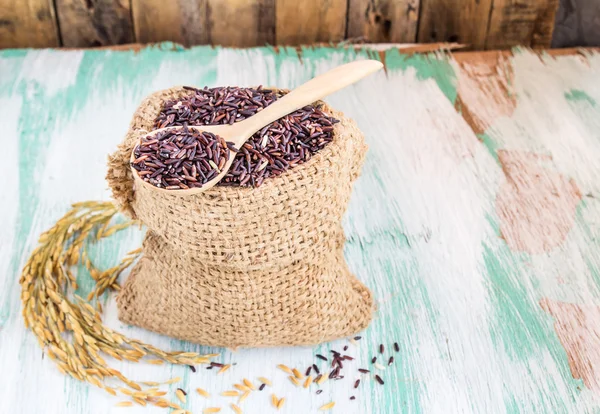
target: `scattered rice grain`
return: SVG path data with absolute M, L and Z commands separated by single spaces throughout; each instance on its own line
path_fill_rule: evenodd
M 285 398 L 281 398 L 281 400 L 280 398 L 277 404 L 277 409 L 280 410 L 283 406 L 285 402 Z
M 240 403 L 244 401 L 250 394 L 250 391 L 247 391 L 241 395 L 238 401 L 238 403 Z
M 272 385 L 271 381 L 264 377 L 258 377 L 258 380 L 264 384 L 266 384 L 270 386 L 272 386 Z
M 227 364 L 222 367 L 221 367 L 217 373 L 217 374 L 221 374 L 225 372 L 229 369 L 231 368 L 231 364 Z
M 209 398 L 210 396 L 210 394 L 208 392 L 201 388 L 197 388 L 196 391 L 198 394 L 206 398 Z
M 244 377 L 243 382 L 244 384 L 251 389 L 254 390 L 256 389 L 252 382 L 249 380 L 245 378 Z
M 289 374 L 293 374 L 293 372 L 290 368 L 283 364 L 280 364 L 276 367 L 283 371 Z
M 248 386 L 241 384 L 234 384 L 234 387 L 239 390 L 243 392 L 246 392 L 251 390 Z

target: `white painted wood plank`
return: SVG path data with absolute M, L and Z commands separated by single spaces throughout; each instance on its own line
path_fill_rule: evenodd
M 243 379 L 264 376 L 274 381 L 274 393 L 288 399 L 281 413 L 315 412 L 325 401 L 336 400 L 335 412 L 424 412 L 428 413 L 489 412 L 593 412 L 600 409 L 600 402 L 587 390 L 575 394 L 573 384 L 565 378 L 564 364 L 545 344 L 523 358 L 515 358 L 515 344 L 502 342 L 500 310 L 510 312 L 523 304 L 498 305 L 497 286 L 490 278 L 486 255 L 501 258 L 507 283 L 522 287 L 528 307 L 543 298 L 599 304 L 598 288 L 591 281 L 586 259 L 598 264 L 598 252 L 587 229 L 597 236 L 600 217 L 597 203 L 592 201 L 580 210 L 590 229 L 575 227 L 559 250 L 525 260 L 509 251 L 496 229 L 496 195 L 506 179 L 501 167 L 432 79 L 424 79 L 417 66 L 375 75 L 326 99 L 358 122 L 370 145 L 369 158 L 355 191 L 345 225 L 349 242 L 346 248 L 350 266 L 373 290 L 380 306 L 376 317 L 357 350 L 350 349 L 359 357 L 350 367 L 366 366 L 378 343 L 399 341 L 403 351 L 397 356 L 397 365 L 386 370 L 386 387 L 366 381 L 358 392 L 352 391 L 353 376 L 326 385 L 321 396 L 294 388 L 275 364 L 307 367 L 315 351 L 311 348 L 265 349 L 224 351 L 223 361 L 238 364 L 221 377 L 200 368 L 195 375 L 187 368 L 109 362 L 136 380 L 163 380 L 175 376 L 184 376 L 183 388 L 189 391 L 201 386 L 216 396 L 209 401 L 191 393 L 188 408 L 197 413 L 209 406 L 225 406 L 232 400 L 215 395 Z M 0 271 L 20 268 L 39 235 L 76 200 L 109 198 L 104 178 L 106 156 L 120 140 L 141 97 L 157 89 L 213 77 L 214 84 L 293 86 L 348 59 L 347 50 L 303 58 L 303 65 L 294 57 L 283 58 L 261 50 L 218 50 L 215 60 L 200 61 L 193 53 L 187 60 L 177 53 L 165 55 L 143 85 L 129 85 L 125 73 L 107 84 L 92 84 L 85 99 L 71 114 L 48 111 L 59 118 L 48 123 L 46 143 L 30 185 L 37 189 L 36 206 L 28 234 L 18 234 L 13 225 L 27 200 L 19 200 L 19 181 L 9 183 L 0 202 L 0 226 L 9 230 L 0 234 Z M 520 99 L 513 116 L 494 120 L 488 132 L 505 148 L 550 151 L 557 167 L 586 191 L 597 192 L 598 129 L 595 109 L 581 106 L 574 112 L 560 97 L 569 88 L 584 90 L 600 103 L 600 92 L 594 84 L 600 70 L 597 54 L 582 65 L 570 57 L 541 64 L 536 57 L 526 52 L 514 59 L 515 89 Z M 42 353 L 33 336 L 25 330 L 17 308 L 20 287 L 13 279 L 0 277 L 1 298 L 12 302 L 0 332 L 0 412 L 97 413 L 125 412 L 113 406 L 118 401 L 100 390 L 62 376 Z M 0 91 L 0 104 L 11 103 L 10 110 L 0 111 L 0 122 L 5 128 L 2 140 L 8 154 L 16 154 L 24 133 L 18 129 L 19 117 L 30 114 L 24 108 L 39 92 L 60 98 L 62 91 L 74 85 L 88 56 L 58 52 L 29 52 L 25 60 L 29 67 L 18 80 L 31 94 Z M 106 324 L 164 349 L 214 350 L 186 344 L 119 323 L 113 299 L 106 307 Z M 252 395 L 244 405 L 244 413 L 263 413 L 269 410 L 270 389 Z M 140 234 L 133 231 L 121 239 L 120 255 L 139 244 Z M 143 57 L 131 56 L 124 70 L 145 71 Z M 99 77 L 106 62 L 96 54 L 93 68 Z M 4 177 L 19 167 L 13 160 L 1 166 Z M 160 409 L 135 407 L 126 412 L 164 412 Z M 341 348 L 347 341 L 341 340 L 319 349 Z M 537 332 L 527 331 L 536 347 Z M 560 284 L 557 277 L 559 273 L 568 283 Z

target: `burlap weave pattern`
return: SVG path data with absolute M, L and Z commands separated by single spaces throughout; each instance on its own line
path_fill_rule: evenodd
M 201 194 L 183 197 L 167 193 L 156 193 L 144 187 L 134 189 L 129 164 L 130 152 L 142 133 L 149 131 L 165 100 L 188 93 L 179 87 L 153 94 L 143 102 L 136 112 L 125 140 L 109 160 L 108 180 L 115 198 L 124 211 L 144 222 L 149 229 L 143 245 L 143 257 L 133 269 L 118 298 L 120 320 L 157 332 L 203 344 L 232 347 L 313 344 L 352 334 L 366 327 L 372 317 L 372 300 L 370 292 L 349 272 L 343 257 L 344 236 L 341 221 L 349 200 L 353 183 L 360 171 L 366 150 L 363 137 L 353 121 L 325 106 L 324 110 L 342 121 L 334 128 L 334 140 L 310 160 L 277 177 L 266 179 L 260 188 L 215 187 Z

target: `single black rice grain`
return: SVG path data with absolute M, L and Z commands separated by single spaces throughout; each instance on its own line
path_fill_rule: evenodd
M 388 365 L 391 365 L 394 361 L 394 357 L 392 356 L 389 358 Z
M 327 361 L 328 361 L 328 359 L 322 355 L 320 354 L 316 354 L 316 357 L 322 360 Z
M 382 379 L 379 375 L 375 375 L 375 378 L 378 383 L 382 385 L 384 385 L 384 381 Z
M 309 366 L 306 371 L 305 374 L 305 376 L 309 376 L 311 372 L 312 368 L 312 366 Z
M 375 357 L 373 357 L 371 361 L 373 364 L 376 362 L 377 358 Z
M 314 364 L 312 365 L 313 369 L 317 375 L 320 374 L 320 371 L 316 364 Z
M 190 365 L 189 366 L 190 370 L 195 373 L 196 372 L 196 368 L 194 366 Z
M 364 373 L 370 373 L 370 370 L 364 369 L 360 368 L 362 369 L 358 369 L 359 372 Z
M 355 396 L 351 396 L 350 399 L 351 400 L 355 400 Z
M 322 389 L 318 389 L 316 392 L 316 394 L 321 394 L 323 390 Z
M 360 379 L 357 379 L 354 384 L 354 388 L 358 388 L 358 387 L 360 383 Z
M 265 388 L 266 384 L 264 383 L 260 385 L 259 390 L 260 391 L 261 391 Z
M 394 350 L 397 352 L 399 352 L 400 348 L 399 350 L 399 346 L 397 342 L 395 342 L 394 345 Z
M 383 354 L 385 349 L 383 344 L 380 344 L 379 349 L 380 353 Z
M 343 350 L 346 351 L 348 350 L 348 346 L 347 345 L 343 347 Z

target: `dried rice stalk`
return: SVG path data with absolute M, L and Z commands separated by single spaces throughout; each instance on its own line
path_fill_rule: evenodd
M 132 221 L 115 224 L 113 220 L 119 209 L 111 202 L 88 201 L 78 203 L 51 228 L 40 236 L 39 244 L 26 262 L 20 279 L 23 308 L 22 314 L 27 327 L 34 332 L 41 346 L 55 363 L 60 371 L 81 381 L 85 381 L 104 389 L 112 395 L 116 395 L 115 388 L 107 385 L 107 379 L 115 379 L 135 391 L 117 386 L 122 393 L 131 397 L 132 401 L 143 405 L 147 402 L 162 407 L 177 405 L 155 397 L 161 393 L 155 388 L 143 392 L 141 386 L 107 365 L 101 354 L 106 354 L 118 359 L 138 362 L 145 357 L 154 357 L 151 363 L 162 361 L 173 364 L 191 365 L 209 362 L 209 356 L 188 352 L 166 352 L 137 340 L 129 338 L 102 324 L 100 306 L 94 307 L 89 302 L 112 290 L 120 290 L 116 278 L 135 261 L 142 249 L 137 249 L 127 254 L 120 264 L 103 271 L 94 266 L 87 253 L 86 242 L 91 239 L 94 243 L 136 223 Z M 78 286 L 72 268 L 79 264 L 83 265 L 95 281 L 95 286 L 88 296 L 87 301 L 73 294 Z M 145 385 L 159 385 L 154 382 L 146 382 Z

